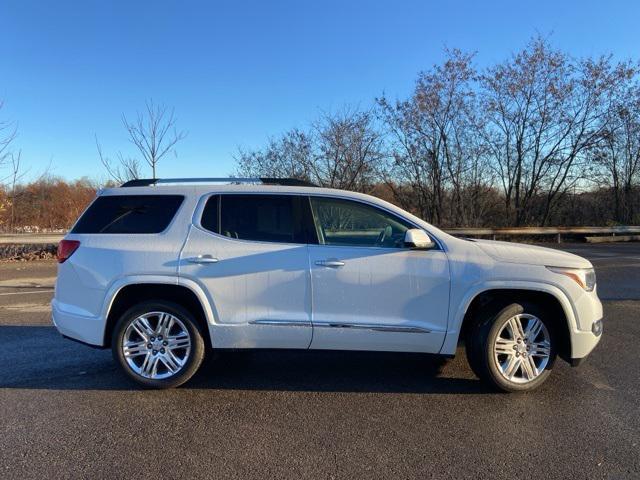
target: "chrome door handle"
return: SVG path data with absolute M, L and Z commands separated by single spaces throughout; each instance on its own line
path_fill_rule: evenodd
M 204 264 L 208 264 L 217 263 L 219 260 L 211 255 L 206 254 L 204 255 L 199 255 L 195 257 L 188 258 L 187 260 L 191 263 Z
M 336 267 L 341 267 L 345 265 L 345 262 L 335 259 L 328 259 L 326 260 L 319 260 L 314 263 L 317 264 L 315 265 L 335 268 Z

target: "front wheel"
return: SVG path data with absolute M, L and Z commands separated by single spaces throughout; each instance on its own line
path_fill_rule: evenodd
M 467 358 L 474 372 L 483 380 L 503 391 L 512 392 L 533 390 L 543 383 L 550 374 L 556 355 L 555 335 L 547 313 L 535 305 L 524 303 L 512 303 L 496 312 L 487 314 L 469 330 L 466 341 Z
M 203 335 L 191 313 L 180 305 L 159 300 L 141 303 L 127 310 L 118 321 L 114 329 L 112 341 L 112 352 L 115 359 L 121 366 L 127 375 L 143 386 L 150 388 L 170 388 L 179 386 L 189 380 L 201 365 L 205 351 Z

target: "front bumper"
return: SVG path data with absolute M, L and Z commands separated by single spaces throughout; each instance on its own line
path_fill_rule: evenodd
M 575 331 L 571 333 L 572 338 L 571 341 L 572 346 L 571 351 L 571 357 L 570 364 L 573 366 L 578 366 L 593 350 L 597 345 L 602 337 L 603 327 L 603 323 L 602 318 L 592 323 L 592 331 Z

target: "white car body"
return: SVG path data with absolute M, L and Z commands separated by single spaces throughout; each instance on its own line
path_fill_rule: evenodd
M 547 248 L 483 240 L 473 241 L 456 238 L 393 205 L 372 196 L 333 189 L 263 185 L 200 185 L 150 186 L 106 189 L 98 195 L 184 195 L 184 200 L 166 231 L 155 234 L 68 234 L 64 239 L 80 241 L 80 247 L 68 260 L 60 264 L 52 307 L 54 323 L 63 335 L 94 346 L 108 346 L 108 316 L 119 293 L 127 286 L 141 284 L 183 286 L 193 293 L 202 306 L 212 348 L 259 348 L 328 349 L 419 352 L 455 355 L 465 315 L 476 297 L 484 292 L 496 290 L 543 292 L 552 296 L 563 309 L 570 348 L 564 359 L 576 361 L 588 355 L 601 338 L 594 325 L 602 319 L 602 307 L 595 290 L 588 292 L 567 276 L 550 271 L 547 267 L 592 268 L 591 262 L 579 256 Z M 200 226 L 200 215 L 209 196 L 241 194 L 333 197 L 366 204 L 390 213 L 423 230 L 434 240 L 436 248 L 426 250 L 309 244 L 273 243 L 229 238 L 209 231 Z M 326 265 L 327 261 L 344 265 Z

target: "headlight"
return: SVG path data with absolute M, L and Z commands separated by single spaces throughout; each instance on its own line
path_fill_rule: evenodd
M 586 291 L 590 292 L 594 290 L 596 283 L 596 276 L 593 268 L 575 269 L 577 268 L 550 267 L 546 267 L 551 271 L 567 276 L 577 283 Z

